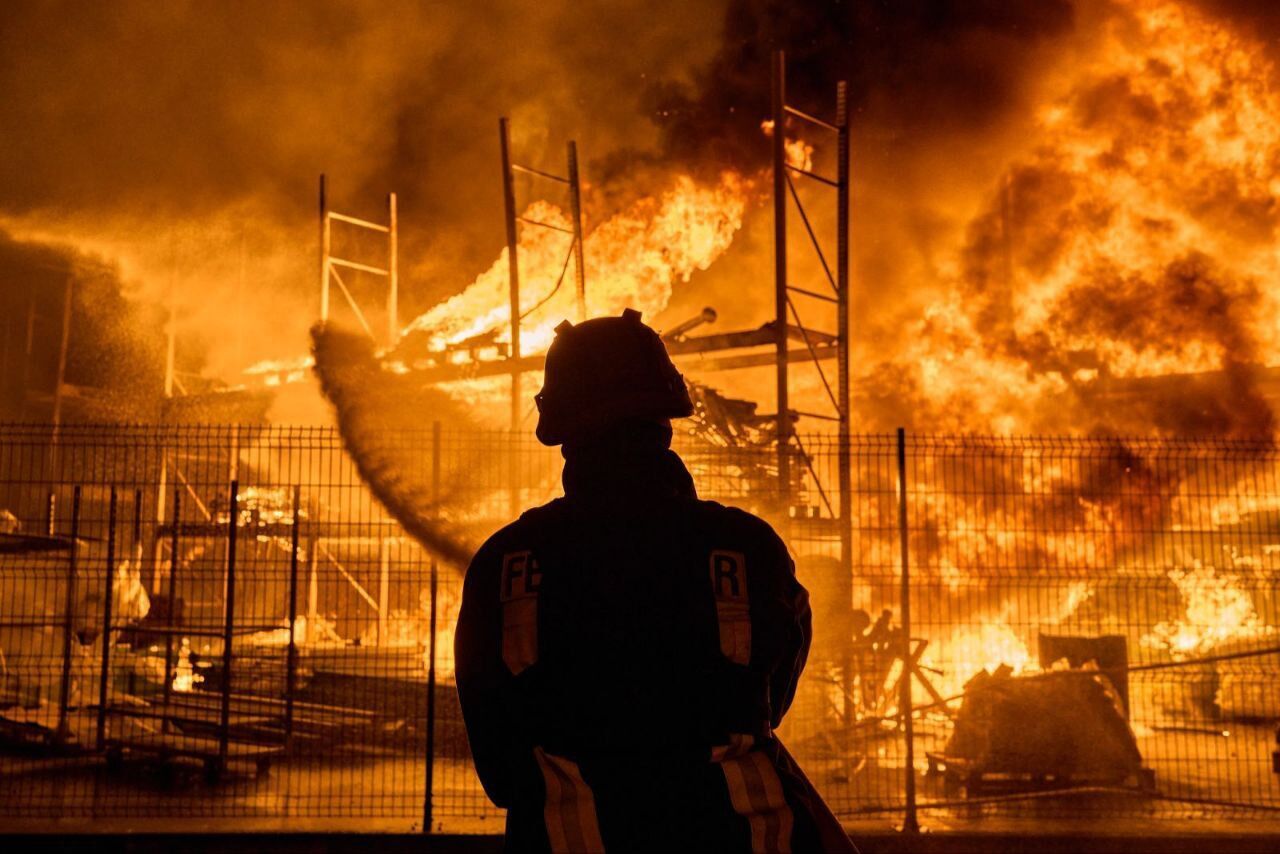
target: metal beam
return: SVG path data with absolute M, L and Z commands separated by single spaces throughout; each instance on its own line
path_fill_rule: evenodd
M 775 328 L 786 329 L 788 319 L 787 294 L 787 276 L 786 176 L 785 125 L 786 121 L 785 100 L 785 55 L 781 50 L 773 54 L 772 93 L 772 111 L 773 125 L 772 148 L 773 160 L 772 167 L 774 216 Z M 789 505 L 790 477 L 789 449 L 791 429 L 788 394 L 788 347 L 785 335 L 776 335 L 775 339 L 776 355 L 776 423 L 777 463 L 779 483 L 779 504 L 784 510 Z
M 682 366 L 692 370 L 709 371 L 720 371 L 769 366 L 776 363 L 777 357 L 775 352 L 763 352 L 759 353 L 720 357 L 696 361 L 677 360 Z M 835 358 L 837 354 L 836 347 L 831 345 L 817 345 L 811 354 L 807 349 L 788 349 L 788 360 L 798 360 L 815 361 Z
M 577 313 L 579 322 L 586 319 L 587 313 L 585 289 L 584 238 L 582 219 L 580 182 L 576 142 L 571 140 L 567 145 L 567 162 L 574 244 L 575 276 Z
M 390 227 L 355 217 L 350 216 L 336 212 L 329 212 L 328 216 L 332 219 L 347 223 L 356 226 L 383 233 L 389 233 Z
M 691 337 L 665 343 L 673 360 L 681 361 L 706 354 L 733 350 L 772 347 L 775 351 L 750 354 L 716 360 L 713 364 L 723 364 L 727 368 L 763 366 L 775 363 L 778 337 L 770 324 L 755 330 Z M 506 359 L 435 365 L 414 370 L 411 375 L 426 383 L 465 380 L 542 370 L 544 354 L 536 354 L 516 360 Z M 788 360 L 832 359 L 836 352 L 836 337 L 826 333 L 808 330 L 814 355 L 806 348 L 787 349 Z M 803 332 L 796 326 L 788 325 L 788 336 L 790 340 L 803 342 Z M 714 362 L 704 360 L 700 365 L 710 365 Z
M 382 276 L 387 276 L 390 272 L 388 269 L 376 267 L 344 259 L 331 255 L 328 259 L 329 265 L 334 266 L 343 267 L 358 271 L 369 273 Z
M 388 226 L 386 230 L 388 234 L 389 266 L 388 321 L 388 347 L 395 347 L 399 340 L 400 332 L 398 324 L 398 206 L 396 193 L 388 193 Z
M 521 356 L 519 275 L 518 252 L 517 216 L 515 207 L 513 168 L 510 155 L 509 126 L 508 118 L 499 118 L 499 124 L 506 234 L 508 254 L 510 329 L 509 371 L 511 378 L 510 425 L 512 430 L 518 429 L 521 418 L 521 377 L 518 365 Z
M 321 322 L 327 322 L 329 314 L 329 260 L 331 244 L 331 231 L 327 200 L 326 176 L 322 173 L 319 179 L 319 225 L 320 279 L 320 318 Z
M 839 520 L 839 557 L 841 577 L 840 592 L 850 594 L 843 603 L 839 629 L 846 637 L 852 633 L 853 522 L 852 505 L 853 490 L 851 469 L 852 461 L 851 437 L 853 422 L 851 391 L 850 349 L 851 319 L 849 216 L 850 212 L 850 144 L 847 82 L 839 81 L 836 95 L 837 163 L 837 246 L 836 250 L 837 342 L 837 386 L 839 417 L 837 432 L 837 453 Z M 852 695 L 852 664 L 850 650 L 845 646 L 841 663 L 842 695 L 845 699 L 845 720 L 851 724 L 855 718 L 850 702 Z

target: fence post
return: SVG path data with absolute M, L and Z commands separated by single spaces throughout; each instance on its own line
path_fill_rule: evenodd
M 238 481 L 232 480 L 230 484 L 226 585 L 224 611 L 221 707 L 219 729 L 219 773 L 226 770 L 229 748 L 230 706 L 232 675 L 232 648 L 234 633 L 235 593 L 235 566 L 238 523 Z
M 438 560 L 432 553 L 429 566 L 430 577 L 429 631 L 428 648 L 428 693 L 427 697 L 426 772 L 423 820 L 423 833 L 428 834 L 432 833 L 436 700 L 436 655 L 438 576 Z M 433 512 L 438 514 L 440 495 L 441 425 L 438 421 L 432 424 L 432 490 Z
M 143 504 L 143 494 L 142 489 L 138 488 L 134 490 L 134 506 L 132 536 L 134 559 L 141 580 L 143 550 L 141 529 L 142 530 L 141 520 Z
M 110 491 L 104 598 L 103 610 L 101 667 L 98 703 L 96 742 L 98 749 L 103 749 L 105 738 L 110 662 L 111 630 L 114 593 L 116 535 L 117 513 L 117 489 L 113 486 Z
M 179 567 L 179 531 L 181 502 L 179 489 L 174 488 L 173 493 L 173 512 L 171 521 L 170 544 L 170 565 L 166 594 L 167 610 L 165 638 L 165 667 L 163 677 L 163 693 L 164 715 L 161 722 L 161 731 L 166 734 L 169 730 L 169 718 L 174 667 L 173 656 L 173 642 L 175 631 L 178 627 L 175 619 L 177 571 Z M 160 548 L 157 541 L 157 555 Z M 156 573 L 158 577 L 158 562 Z
M 915 786 L 912 684 L 911 669 L 909 539 L 907 493 L 905 428 L 899 427 L 897 431 L 898 493 L 899 503 L 899 530 L 901 565 L 900 576 L 900 619 L 901 625 L 900 658 L 902 670 L 899 682 L 899 711 L 903 718 L 906 772 L 905 783 L 906 808 L 904 818 L 903 833 L 915 833 L 919 831 Z
M 70 527 L 70 543 L 67 567 L 66 594 L 64 604 L 64 629 L 60 686 L 59 716 L 56 734 L 59 741 L 65 741 L 69 734 L 69 695 L 71 684 L 71 659 L 72 655 L 71 640 L 73 631 L 79 526 L 81 502 L 81 486 L 75 485 L 73 493 L 73 500 Z
M 300 485 L 294 485 L 293 490 L 293 513 L 291 538 L 288 617 L 289 635 L 287 651 L 287 662 L 285 708 L 285 745 L 286 751 L 291 745 L 294 710 L 294 695 L 296 687 L 297 652 L 296 637 L 298 569 L 298 556 L 300 540 L 300 508 L 301 496 Z

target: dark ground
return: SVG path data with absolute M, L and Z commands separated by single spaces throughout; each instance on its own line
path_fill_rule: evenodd
M 907 836 L 882 830 L 853 836 L 861 854 L 959 854 L 966 852 L 1057 854 L 1133 854 L 1138 851 L 1165 854 L 1275 854 L 1280 850 L 1280 835 L 1255 833 L 1234 834 L 1215 830 L 1177 834 L 1144 834 L 1140 832 L 1108 835 L 1081 833 L 985 833 L 941 832 Z M 184 852 L 279 852 L 283 854 L 318 854 L 322 852 L 377 851 L 381 854 L 408 852 L 440 852 L 444 854 L 497 854 L 502 848 L 499 836 L 424 836 L 408 834 L 190 834 L 176 835 L 108 833 L 92 834 L 8 836 L 6 841 L 17 850 L 71 851 Z

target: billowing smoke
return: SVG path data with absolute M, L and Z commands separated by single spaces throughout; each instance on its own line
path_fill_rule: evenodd
M 665 12 L 650 2 L 609 3 L 585 11 L 578 3 L 425 4 L 400 0 L 374 4 L 331 0 L 302 4 L 125 2 L 87 5 L 57 1 L 7 4 L 0 13 L 0 85 L 5 154 L 0 160 L 0 223 L 23 238 L 71 243 L 119 263 L 132 296 L 175 308 L 183 340 L 203 342 L 210 372 L 229 381 L 258 359 L 300 356 L 317 309 L 316 179 L 327 172 L 334 209 L 379 220 L 386 191 L 400 194 L 403 316 L 409 317 L 459 290 L 490 262 L 503 241 L 496 117 L 511 116 L 514 148 L 522 161 L 562 171 L 565 141 L 576 138 L 584 155 L 584 176 L 595 183 L 590 158 L 623 145 L 642 151 L 656 135 L 640 103 L 649 80 L 683 77 L 713 50 L 722 9 L 711 3 Z M 352 281 L 359 297 L 374 299 L 377 282 Z
M 1253 364 L 1274 360 L 1261 331 L 1275 312 L 1268 265 L 1255 263 L 1274 230 L 1268 156 L 1275 123 L 1265 45 L 1241 34 L 1280 32 L 1280 17 L 1264 2 L 1204 0 L 1192 6 L 1143 0 L 1066 0 L 777 3 L 749 0 L 655 9 L 653 3 L 448 5 L 335 2 L 299 6 L 234 3 L 9 4 L 0 33 L 6 158 L 0 158 L 0 221 L 23 239 L 67 242 L 119 266 L 117 292 L 176 312 L 184 346 L 202 354 L 207 371 L 229 379 L 258 358 L 299 356 L 316 309 L 314 178 L 328 171 L 336 208 L 374 219 L 389 188 L 400 195 L 404 318 L 457 293 L 494 262 L 502 242 L 495 117 L 511 115 L 519 159 L 558 170 L 566 138 L 576 137 L 586 158 L 588 228 L 666 188 L 679 171 L 710 184 L 728 167 L 750 177 L 766 164 L 769 56 L 776 47 L 789 52 L 789 101 L 807 111 L 829 116 L 835 80 L 850 82 L 854 132 L 855 334 L 860 426 L 971 430 L 1146 431 L 1239 435 L 1270 431 L 1269 408 L 1256 391 Z M 722 260 L 675 289 L 665 321 L 679 321 L 711 302 L 727 326 L 755 325 L 768 316 L 769 217 L 757 207 Z M 1088 402 L 1108 382 L 1192 372 L 1215 372 L 1217 384 L 1160 388 L 1119 417 Z M 817 279 L 815 263 L 794 253 L 798 279 Z M 1194 86 L 1196 79 L 1219 79 L 1218 102 Z M 830 166 L 831 151 L 815 136 L 818 169 Z M 1218 129 L 1191 138 L 1183 152 L 1177 138 L 1187 128 Z M 830 226 L 830 211 L 815 209 L 816 226 Z M 1175 10 L 1177 26 L 1149 27 Z M 1142 237 L 1121 252 L 1118 237 Z M 377 284 L 356 282 L 370 300 Z M 541 191 L 521 184 L 526 202 Z

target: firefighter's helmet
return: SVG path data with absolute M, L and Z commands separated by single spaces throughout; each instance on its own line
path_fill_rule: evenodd
M 659 335 L 641 321 L 641 312 L 627 308 L 620 317 L 593 318 L 575 326 L 568 321 L 561 322 L 546 356 L 544 386 L 535 398 L 539 412 L 536 434 L 541 443 L 552 446 L 583 438 L 613 423 L 633 419 L 665 419 L 691 416 L 693 408 L 683 377 L 674 367 Z

